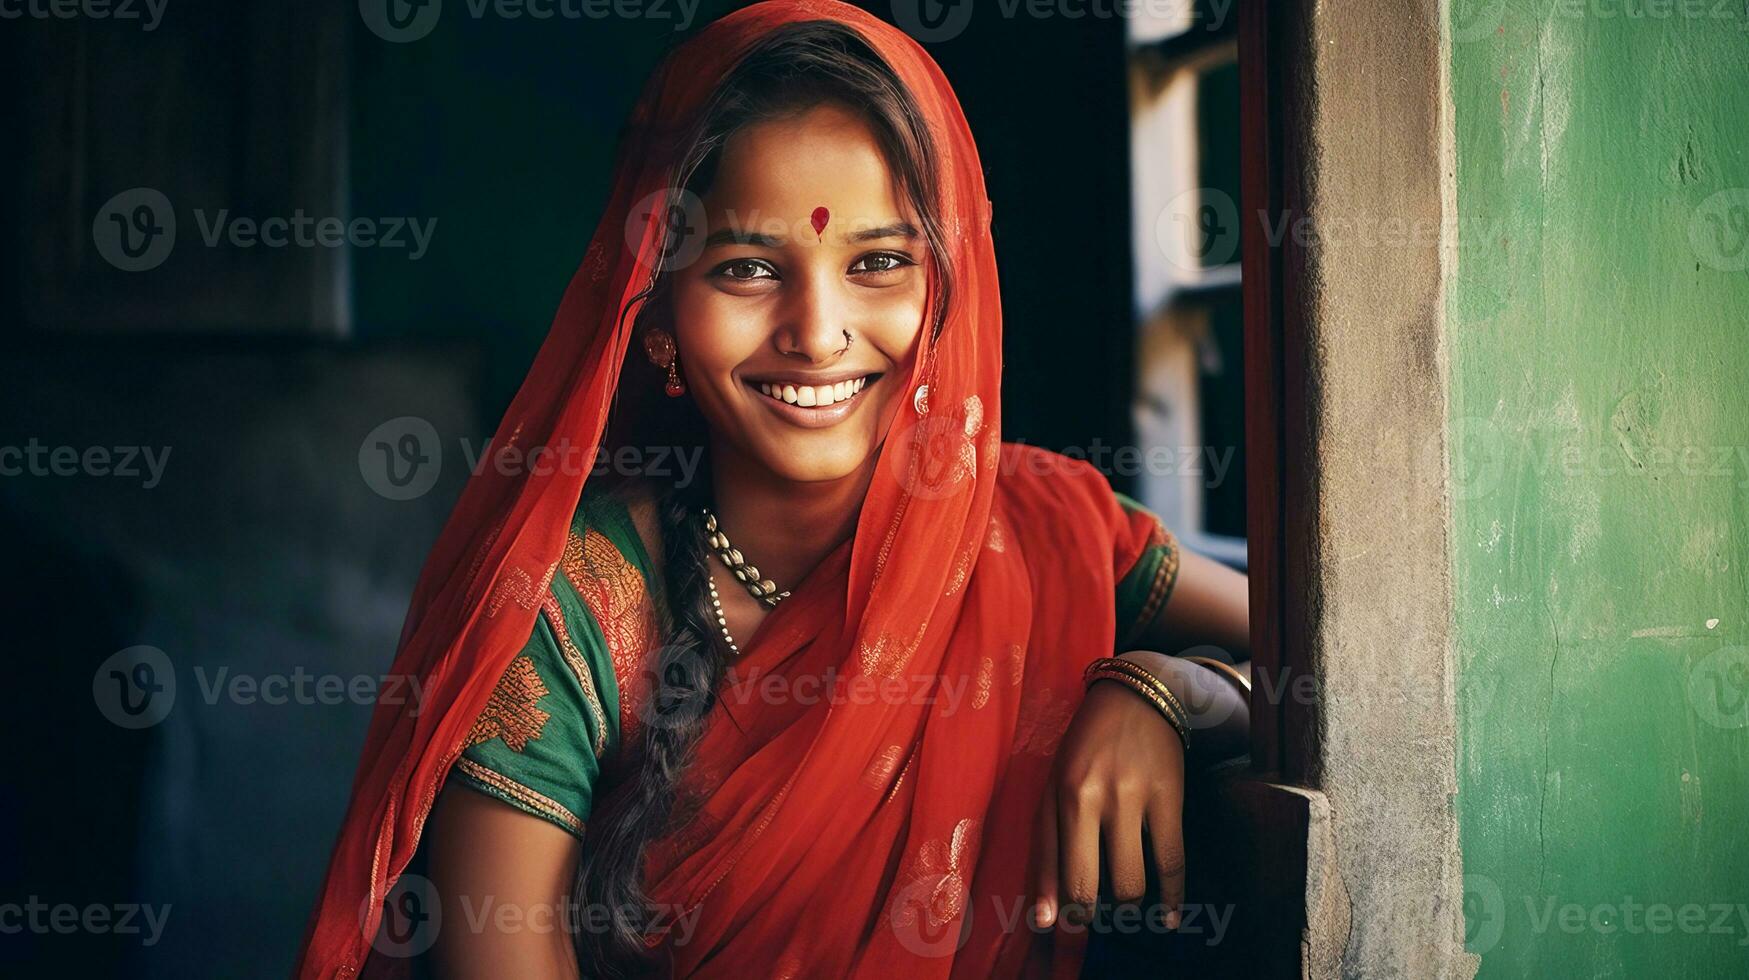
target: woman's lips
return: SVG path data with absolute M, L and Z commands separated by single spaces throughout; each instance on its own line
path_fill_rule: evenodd
M 823 385 L 810 385 L 779 382 L 747 382 L 759 396 L 759 400 L 784 420 L 807 428 L 818 428 L 833 425 L 847 417 L 861 400 L 861 393 L 880 378 L 877 373 Z

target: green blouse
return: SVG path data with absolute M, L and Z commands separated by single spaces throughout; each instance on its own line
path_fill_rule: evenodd
M 448 778 L 546 820 L 581 839 L 603 768 L 622 744 L 637 741 L 639 721 L 620 696 L 621 679 L 632 676 L 645 652 L 659 645 L 660 581 L 626 501 L 611 494 L 585 494 L 571 527 L 563 555 L 526 646 L 509 664 L 474 726 Z M 1155 531 L 1141 557 L 1119 581 L 1116 591 L 1119 650 L 1126 649 L 1163 607 L 1176 581 L 1179 554 L 1176 542 L 1155 517 L 1130 498 L 1119 493 L 1118 500 L 1133 517 L 1154 520 Z

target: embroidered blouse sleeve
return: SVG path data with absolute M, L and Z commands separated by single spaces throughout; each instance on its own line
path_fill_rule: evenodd
M 1152 521 L 1153 528 L 1147 544 L 1138 558 L 1127 571 L 1120 569 L 1116 591 L 1118 650 L 1128 649 L 1163 609 L 1176 583 L 1179 563 L 1179 544 L 1157 517 L 1132 498 L 1119 492 L 1118 501 L 1132 520 Z
M 508 665 L 468 737 L 449 778 L 557 825 L 577 837 L 582 837 L 601 771 L 601 760 L 618 739 L 617 727 L 603 700 L 603 684 L 613 696 L 614 673 L 600 633 L 586 607 L 564 589 L 556 588 L 549 594 L 527 645 Z

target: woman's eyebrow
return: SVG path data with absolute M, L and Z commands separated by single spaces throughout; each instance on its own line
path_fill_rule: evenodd
M 848 241 L 856 243 L 889 238 L 918 238 L 919 234 L 916 228 L 908 222 L 898 221 L 877 227 L 851 233 L 848 237 Z

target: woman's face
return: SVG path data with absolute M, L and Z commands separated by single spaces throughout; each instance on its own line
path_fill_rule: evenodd
M 710 427 L 719 450 L 737 452 L 781 478 L 799 482 L 828 481 L 851 475 L 873 458 L 895 411 L 909 397 L 904 388 L 924 317 L 927 246 L 870 128 L 859 115 L 831 104 L 793 116 L 742 127 L 724 145 L 712 187 L 702 199 L 709 225 L 704 249 L 696 260 L 673 273 L 673 326 L 686 385 Z

